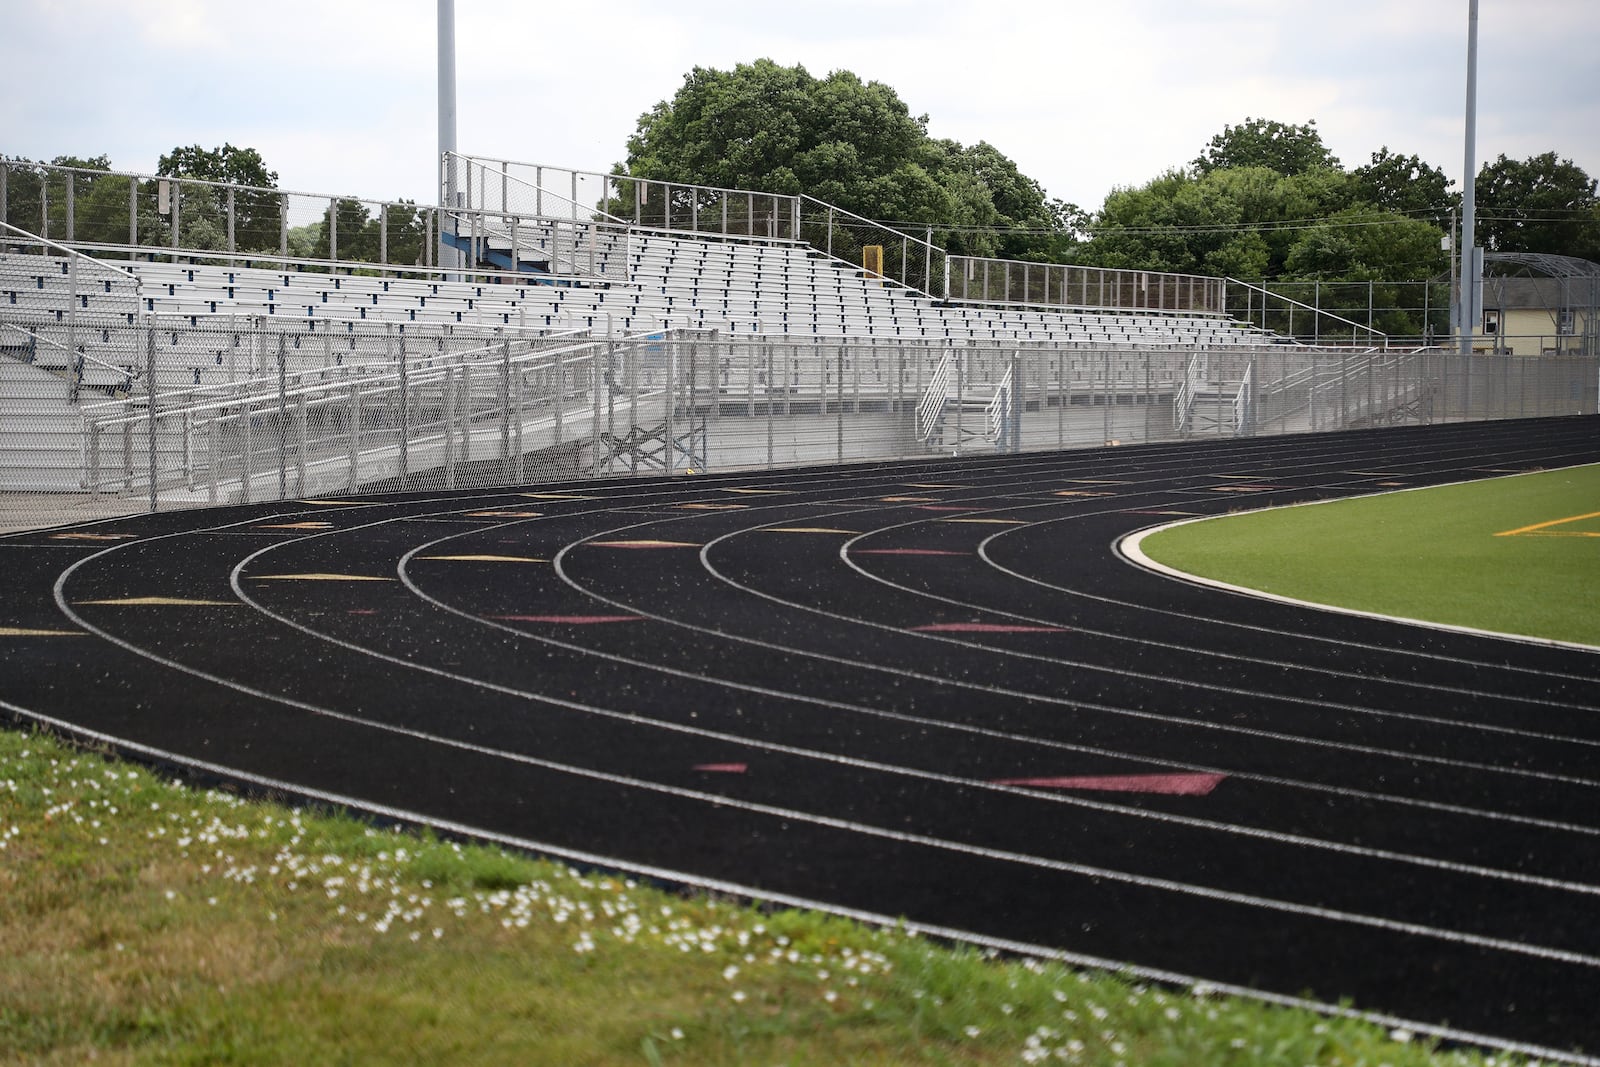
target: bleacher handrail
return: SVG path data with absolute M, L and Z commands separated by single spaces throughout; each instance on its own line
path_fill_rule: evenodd
M 1362 324 L 1329 311 L 1271 291 L 1263 285 L 1239 280 L 1231 277 L 1223 279 L 1227 284 L 1240 286 L 1250 292 L 1261 294 L 1264 303 L 1269 298 L 1282 301 L 1286 304 L 1312 313 L 1317 316 L 1329 318 L 1352 328 L 1352 339 L 1358 331 L 1367 334 L 1367 343 L 1371 344 L 1376 338 L 1383 347 L 1387 347 L 1390 339 L 1386 333 L 1368 324 Z
M 926 442 L 937 427 L 948 401 L 950 382 L 953 372 L 954 351 L 946 349 L 918 404 L 917 411 L 918 439 Z
M 945 297 L 951 303 L 1083 311 L 1117 310 L 1155 315 L 1188 314 L 1218 317 L 1225 315 L 1225 279 L 1201 275 L 1056 263 L 1045 263 L 951 254 L 946 261 Z M 1095 278 L 1093 290 L 1098 299 L 1089 299 L 1089 278 Z M 1060 274 L 1061 282 L 1052 288 L 1051 277 Z M 1070 299 L 1076 287 L 1082 299 Z

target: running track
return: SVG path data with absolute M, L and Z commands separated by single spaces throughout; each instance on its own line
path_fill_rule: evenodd
M 1580 1058 L 1600 1051 L 1600 655 L 1294 608 L 1160 577 L 1120 559 L 1113 545 L 1124 534 L 1185 515 L 1450 482 L 1600 460 L 1600 419 L 1578 418 L 762 473 L 284 502 L 142 516 L 0 538 L 0 709 L 177 768 L 472 834 L 584 863 L 913 924 L 998 946 L 1331 1005 L 1345 999 L 1400 1026 Z

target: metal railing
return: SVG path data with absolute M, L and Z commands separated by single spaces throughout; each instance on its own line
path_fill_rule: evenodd
M 165 258 L 212 262 L 250 262 L 344 268 L 382 267 L 397 271 L 432 270 L 439 241 L 440 209 L 404 201 L 388 201 L 120 171 L 104 171 L 0 160 L 0 220 L 83 250 L 131 260 Z
M 611 174 L 498 158 L 449 154 L 441 176 L 444 203 L 455 190 L 461 207 L 549 216 L 552 202 L 574 219 L 591 219 L 668 232 L 797 241 L 801 198 L 792 195 L 660 181 L 623 174 Z
M 1218 317 L 1226 312 L 1226 280 L 1203 276 L 1016 261 L 966 256 L 949 256 L 943 295 L 953 302 L 1020 305 L 1029 307 L 1095 310 L 1110 309 L 1156 313 L 1186 313 Z

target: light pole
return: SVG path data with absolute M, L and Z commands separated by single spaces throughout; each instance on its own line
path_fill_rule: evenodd
M 1476 328 L 1481 319 L 1482 257 L 1475 240 L 1475 148 L 1478 0 L 1469 0 L 1469 11 L 1462 230 L 1460 245 L 1460 285 L 1458 334 L 1460 355 L 1470 357 Z
M 441 209 L 439 236 L 440 267 L 457 267 L 460 262 L 458 249 L 444 240 L 445 226 L 454 224 L 452 212 L 457 209 L 456 166 L 456 137 L 455 0 L 437 0 L 438 37 L 438 152 L 434 162 L 440 169 L 440 189 Z

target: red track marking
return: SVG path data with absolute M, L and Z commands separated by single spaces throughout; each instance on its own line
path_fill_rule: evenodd
M 527 622 L 584 625 L 639 621 L 643 618 L 635 615 L 495 615 L 488 618 L 500 621 Z
M 964 556 L 969 553 L 947 550 L 904 548 L 896 549 L 863 549 L 853 550 L 851 554 L 902 555 L 925 556 Z
M 1036 788 L 1071 789 L 1124 792 L 1136 792 L 1202 796 L 1211 793 L 1226 776 L 1221 774 L 1193 773 L 1148 775 L 1022 778 L 993 780 L 993 784 Z
M 693 769 L 698 772 L 715 773 L 742 774 L 747 773 L 748 765 L 744 763 L 708 763 L 695 765 Z
M 1036 633 L 1045 632 L 1052 633 L 1067 632 L 1063 628 L 1043 626 L 1012 624 L 964 623 L 938 623 L 911 628 L 916 632 L 972 632 L 995 633 Z

